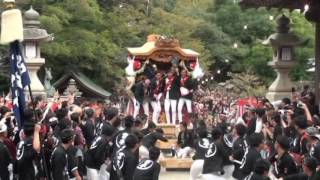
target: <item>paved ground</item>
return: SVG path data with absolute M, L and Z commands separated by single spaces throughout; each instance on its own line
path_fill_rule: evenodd
M 189 172 L 185 171 L 181 172 L 182 171 L 171 171 L 167 172 L 165 171 L 161 171 L 159 180 L 189 180 Z

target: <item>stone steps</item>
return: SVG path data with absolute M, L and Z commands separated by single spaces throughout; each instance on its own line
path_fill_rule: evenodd
M 176 125 L 162 124 L 158 124 L 157 127 L 162 128 L 164 132 L 164 135 L 165 137 L 174 139 L 177 138 L 177 135 L 179 131 L 179 128 L 176 127 Z
M 165 168 L 167 172 L 168 171 L 189 171 L 191 167 L 193 160 L 190 158 L 176 159 L 178 158 L 172 157 L 166 157 L 160 160 L 160 162 L 161 166 Z
M 168 142 L 164 142 L 158 141 L 156 145 L 156 146 L 160 148 L 164 156 L 160 159 L 160 163 L 162 167 L 166 169 L 166 171 L 189 171 L 191 167 L 193 161 L 192 158 L 181 158 L 171 157 L 171 151 L 172 145 L 176 144 L 177 140 L 178 139 L 169 139 Z
M 160 124 L 159 123 L 158 127 L 162 128 L 164 132 L 164 136 L 168 138 L 168 142 L 157 141 L 156 146 L 161 149 L 161 150 L 164 155 L 164 157 L 160 159 L 160 163 L 162 167 L 166 169 L 166 171 L 189 171 L 191 167 L 193 160 L 190 158 L 181 158 L 171 157 L 171 149 L 177 142 L 177 138 L 179 131 L 179 127 L 175 126 L 177 125 Z
M 168 139 L 168 142 L 163 142 L 158 140 L 156 144 L 156 147 L 160 148 L 160 150 L 171 150 L 172 146 L 176 144 L 177 140 L 178 139 Z

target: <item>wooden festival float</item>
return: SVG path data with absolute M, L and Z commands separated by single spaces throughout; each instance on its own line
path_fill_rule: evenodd
M 152 34 L 148 36 L 147 41 L 144 45 L 140 47 L 128 48 L 128 55 L 127 59 L 128 65 L 125 69 L 126 75 L 126 89 L 127 93 L 132 100 L 133 94 L 131 90 L 134 84 L 147 77 L 146 72 L 154 71 L 159 72 L 165 73 L 169 71 L 173 65 L 177 67 L 183 65 L 189 71 L 193 78 L 199 78 L 203 76 L 203 72 L 199 64 L 199 53 L 190 49 L 184 49 L 180 47 L 179 40 L 174 38 Z M 133 113 L 133 108 L 129 108 L 129 105 L 126 113 L 132 115 Z
M 125 70 L 127 83 L 125 88 L 130 99 L 128 104 L 127 113 L 133 115 L 133 109 L 132 98 L 134 98 L 133 93 L 131 90 L 134 84 L 144 79 L 149 75 L 144 72 L 152 71 L 166 73 L 173 67 L 187 68 L 193 79 L 194 78 L 201 78 L 204 74 L 199 64 L 199 58 L 200 54 L 194 50 L 181 48 L 179 40 L 171 37 L 163 36 L 152 34 L 147 37 L 147 42 L 143 46 L 139 47 L 127 48 L 128 53 L 127 62 L 128 60 L 128 65 Z M 166 143 L 162 142 L 158 142 L 157 145 L 163 152 L 170 152 L 171 147 L 177 140 L 178 131 L 175 125 L 168 125 L 162 122 L 166 122 L 164 115 L 161 114 L 159 127 L 163 128 L 166 136 L 171 139 Z M 170 157 L 165 157 L 160 160 L 161 165 L 165 167 L 168 170 L 173 170 L 190 169 L 192 162 L 192 158 L 182 159 L 178 159 Z

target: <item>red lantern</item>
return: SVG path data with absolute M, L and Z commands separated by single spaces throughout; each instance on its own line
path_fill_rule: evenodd
M 139 70 L 141 67 L 141 62 L 137 60 L 134 60 L 134 70 Z

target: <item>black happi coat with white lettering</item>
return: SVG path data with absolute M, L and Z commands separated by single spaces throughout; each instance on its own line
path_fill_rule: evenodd
M 124 148 L 125 146 L 125 139 L 131 134 L 133 134 L 131 130 L 127 129 L 123 129 L 125 130 L 122 130 L 118 132 L 114 135 L 113 141 L 112 152 L 113 150 L 112 155 L 114 156 L 116 152 L 120 151 L 119 150 Z
M 94 139 L 95 133 L 95 126 L 92 120 L 90 119 L 86 119 L 85 122 L 85 124 L 81 124 L 80 127 L 83 133 L 84 139 L 85 137 L 86 143 L 89 147 Z
M 293 142 L 293 146 L 291 147 L 290 152 L 302 155 L 307 154 L 308 152 L 307 143 L 308 145 L 307 136 L 305 132 L 303 135 L 297 135 Z
M 19 179 L 24 180 L 34 180 L 36 176 L 34 167 L 34 163 L 37 155 L 36 151 L 33 148 L 33 141 L 32 137 L 26 137 L 28 138 L 23 141 L 22 141 L 18 144 L 17 157 L 17 170 L 19 178 Z
M 177 143 L 181 148 L 188 147 L 193 147 L 193 135 L 191 131 L 187 130 L 183 131 L 185 132 L 180 131 L 182 132 L 179 132 L 178 136 L 178 140 Z
M 68 172 L 69 178 L 75 178 L 74 174 L 72 173 L 77 170 L 78 170 L 78 162 L 79 164 L 77 157 L 76 159 L 76 154 L 78 149 L 74 147 L 70 147 L 72 148 L 68 149 L 67 154 L 68 159 L 67 157 Z
M 276 159 L 274 155 L 270 160 L 270 161 L 274 166 L 274 173 L 277 178 L 284 177 L 285 177 L 292 174 L 298 173 L 298 170 L 295 163 L 293 159 L 288 152 L 285 152 L 281 157 L 277 158 Z
M 195 149 L 195 155 L 193 157 L 194 160 L 201 159 L 205 159 L 205 155 L 209 147 L 210 147 L 210 143 L 211 143 L 209 139 L 207 138 L 203 138 L 196 140 L 196 141 L 194 145 Z
M 161 140 L 161 141 L 165 142 L 169 141 L 160 133 L 156 132 L 152 132 L 143 137 L 142 141 L 142 145 L 143 145 L 147 148 L 149 149 L 150 148 L 154 146 L 155 146 L 155 144 L 157 140 Z
M 209 147 L 205 155 L 205 159 L 203 167 L 203 174 L 207 174 L 217 172 L 221 172 L 222 170 L 223 159 L 221 151 L 221 147 L 217 147 L 219 146 L 215 143 L 217 142 L 212 142 L 209 146 Z
M 52 176 L 53 180 L 67 180 L 69 179 L 68 168 L 68 158 L 67 151 L 60 145 L 57 147 L 56 147 L 52 154 L 51 159 Z
M 320 142 L 316 143 L 315 145 L 311 145 L 310 147 L 309 154 L 310 156 L 315 158 L 319 161 L 317 162 L 320 162 Z
M 299 173 L 291 175 L 288 176 L 283 179 L 286 180 L 319 180 L 320 178 L 320 172 L 316 171 L 317 172 L 314 172 L 310 175 L 312 176 L 309 176 L 304 173 Z
M 241 165 L 241 162 L 243 158 L 245 151 L 247 147 L 247 143 L 244 137 L 239 137 L 234 143 L 233 145 L 232 156 L 233 157 L 235 161 L 234 166 L 235 164 L 235 168 L 232 175 L 234 178 L 238 178 L 239 176 L 239 169 Z
M 270 180 L 270 178 L 262 176 L 262 175 L 256 173 L 252 173 L 243 180 Z
M 11 162 L 11 160 L 10 153 L 8 149 L 4 143 L 0 141 L 0 179 L 7 180 L 11 179 L 10 178 L 9 172 L 8 170 L 8 166 Z
M 110 147 L 106 139 L 107 138 L 103 135 L 96 137 L 89 149 L 85 154 L 85 165 L 89 168 L 99 170 L 101 165 L 103 164 L 107 157 L 110 153 Z
M 227 134 L 226 133 L 223 137 L 223 139 L 220 139 L 217 143 L 219 148 L 220 146 L 222 150 L 221 150 L 223 158 L 223 166 L 227 165 L 231 165 L 232 163 L 229 158 L 232 154 L 233 141 L 233 137 Z
M 153 161 L 149 159 L 142 159 L 139 163 L 134 173 L 133 180 L 158 180 L 159 175 L 161 167 L 159 166 L 161 165 L 156 162 L 157 161 Z
M 112 166 L 110 174 L 110 179 L 114 180 L 118 180 L 120 179 L 119 175 L 123 177 L 123 180 L 133 180 L 133 175 L 136 167 L 138 163 L 138 159 L 136 155 L 128 149 L 126 148 L 123 150 L 119 150 L 115 155 L 113 158 L 112 162 Z
M 242 160 L 239 170 L 239 175 L 238 179 L 244 179 L 246 177 L 253 171 L 257 160 L 261 158 L 261 156 L 257 149 L 255 148 L 250 148 L 246 149 L 246 150 Z

